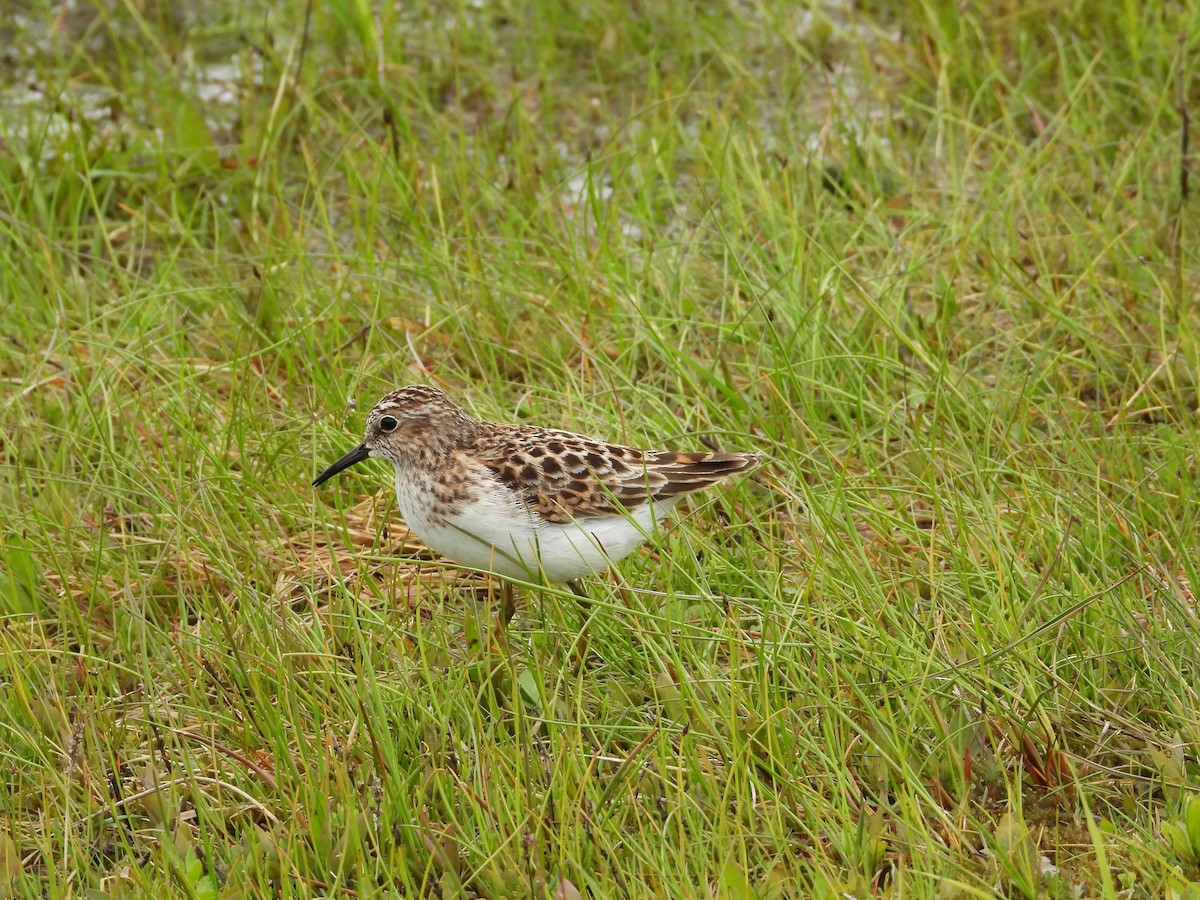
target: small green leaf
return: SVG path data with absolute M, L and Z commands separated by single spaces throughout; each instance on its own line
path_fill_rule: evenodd
M 518 675 L 517 680 L 521 695 L 528 706 L 541 707 L 542 703 L 541 686 L 534 674 L 528 669 L 522 669 Z
M 11 885 L 16 878 L 21 872 L 22 867 L 21 856 L 10 834 L 6 831 L 0 833 L 0 885 Z
M 479 653 L 484 649 L 487 632 L 487 626 L 481 620 L 479 612 L 468 609 L 464 615 L 463 626 L 467 646 L 472 653 Z
M 1003 853 L 1018 877 L 1036 886 L 1040 879 L 1037 848 L 1030 832 L 1019 813 L 1010 812 L 1002 816 L 995 830 L 995 838 L 998 849 Z
M 142 768 L 140 778 L 142 785 L 145 790 L 138 798 L 137 805 L 140 810 L 153 824 L 162 825 L 168 822 L 171 818 L 171 811 L 168 807 L 169 794 L 159 786 L 162 780 L 151 763 L 145 763 Z
M 202 862 L 193 851 L 189 851 L 184 860 L 183 867 L 184 876 L 188 885 L 194 887 L 199 883 L 204 874 Z
M 29 615 L 40 611 L 36 588 L 41 580 L 36 561 L 32 554 L 17 536 L 6 536 L 0 546 L 0 615 Z
M 654 684 L 654 692 L 657 698 L 662 704 L 664 710 L 668 717 L 677 720 L 684 720 L 687 716 L 687 709 L 682 700 L 679 689 L 673 678 L 666 671 L 660 671 L 655 675 Z
M 743 868 L 734 861 L 729 859 L 723 867 L 721 874 L 721 885 L 718 895 L 722 897 L 750 900 L 755 897 L 755 892 Z
M 1186 829 L 1178 821 L 1162 822 L 1161 829 L 1162 837 L 1179 857 L 1186 859 L 1191 859 L 1191 844 Z
M 1185 806 L 1185 817 L 1187 832 L 1193 858 L 1200 861 L 1200 796 L 1190 796 Z
M 1168 885 L 1164 895 L 1169 900 L 1200 900 L 1200 884 L 1188 881 L 1179 881 L 1173 879 Z
M 176 823 L 173 834 L 173 843 L 178 853 L 186 858 L 190 856 L 194 856 L 193 852 L 194 842 L 192 833 L 190 827 L 181 819 L 176 821 Z
M 786 897 L 795 896 L 795 881 L 788 867 L 783 861 L 775 863 L 760 882 L 757 895 L 764 900 L 781 900 Z

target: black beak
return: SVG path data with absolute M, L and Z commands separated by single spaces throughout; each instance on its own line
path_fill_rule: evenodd
M 360 444 L 335 462 L 319 475 L 312 483 L 315 488 L 342 471 L 355 464 L 369 458 L 370 452 L 365 442 Z

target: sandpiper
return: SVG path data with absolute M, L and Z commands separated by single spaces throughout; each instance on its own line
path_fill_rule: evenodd
M 749 472 L 759 465 L 759 456 L 743 453 L 644 451 L 559 430 L 482 421 L 469 416 L 436 387 L 410 384 L 379 399 L 366 418 L 364 440 L 318 476 L 312 484 L 318 486 L 345 469 L 367 458 L 387 459 L 394 465 L 397 502 L 406 523 L 430 548 L 458 564 L 512 578 L 571 584 L 579 592 L 576 578 L 600 572 L 641 545 L 657 523 L 683 497 L 733 475 Z M 505 619 L 512 614 L 511 593 L 506 582 Z

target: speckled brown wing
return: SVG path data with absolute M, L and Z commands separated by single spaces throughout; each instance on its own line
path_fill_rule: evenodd
M 749 454 L 704 452 L 694 453 L 647 451 L 611 444 L 567 432 L 530 427 L 510 426 L 487 434 L 477 449 L 480 460 L 509 488 L 521 495 L 528 507 L 549 521 L 562 523 L 579 518 L 620 515 L 651 500 L 662 502 L 704 488 L 724 478 L 757 468 L 759 457 Z

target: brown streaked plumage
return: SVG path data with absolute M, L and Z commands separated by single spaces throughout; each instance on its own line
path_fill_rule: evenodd
M 523 498 L 528 507 L 548 522 L 563 523 L 582 517 L 620 515 L 649 501 L 655 502 L 705 488 L 726 477 L 755 468 L 759 458 L 746 454 L 649 452 L 603 442 L 567 432 L 531 426 L 500 425 L 479 434 L 473 444 L 475 455 L 504 485 Z
M 461 564 L 517 579 L 541 575 L 551 582 L 563 582 L 602 570 L 640 545 L 659 519 L 685 495 L 758 467 L 757 455 L 737 453 L 645 451 L 558 430 L 479 421 L 465 414 L 435 387 L 414 384 L 386 395 L 368 413 L 364 441 L 316 478 L 315 486 L 366 457 L 386 458 L 394 464 L 399 509 L 409 525 L 432 549 Z

